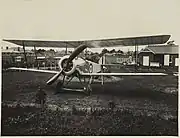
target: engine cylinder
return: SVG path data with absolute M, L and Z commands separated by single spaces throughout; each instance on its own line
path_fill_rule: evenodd
M 67 63 L 69 56 L 69 55 L 66 56 L 62 57 L 59 61 L 58 65 L 61 71 L 62 69 L 63 71 L 63 73 L 68 76 L 72 74 L 73 74 L 76 69 L 76 67 L 73 61 L 70 62 L 67 68 Z

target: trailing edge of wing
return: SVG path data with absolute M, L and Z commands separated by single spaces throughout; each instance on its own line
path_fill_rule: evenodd
M 12 70 L 18 70 L 27 71 L 34 72 L 47 73 L 55 74 L 59 72 L 58 71 L 48 70 L 41 70 L 28 68 L 20 68 L 12 67 L 7 69 Z

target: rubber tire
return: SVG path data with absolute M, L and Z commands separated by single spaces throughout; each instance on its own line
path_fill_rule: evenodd
M 86 91 L 85 89 L 87 95 L 90 96 L 92 93 L 92 88 L 87 87 Z
M 59 93 L 61 92 L 61 89 L 63 85 L 62 81 L 58 81 L 56 85 L 56 93 L 54 94 Z

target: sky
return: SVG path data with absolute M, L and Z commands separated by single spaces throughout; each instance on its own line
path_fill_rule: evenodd
M 10 0 L 0 0 L 0 40 L 5 38 L 12 39 L 10 38 L 19 39 L 28 39 L 51 40 L 81 40 L 92 39 L 109 38 L 120 37 L 141 36 L 146 35 L 171 34 L 171 40 L 175 40 L 175 44 L 180 44 L 180 0 L 87 0 L 25 0 L 18 0 L 14 1 Z M 128 47 L 126 48 L 120 48 L 123 50 L 133 50 L 135 47 Z M 5 46 L 10 44 L 1 41 L 1 46 Z M 98 51 L 98 49 L 93 51 Z

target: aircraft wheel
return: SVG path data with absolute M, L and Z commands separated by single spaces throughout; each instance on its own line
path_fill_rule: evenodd
M 61 81 L 59 81 L 56 86 L 56 93 L 55 94 L 59 93 L 60 91 L 61 93 L 61 89 L 63 86 L 63 82 Z
M 84 90 L 87 95 L 90 96 L 92 92 L 92 89 L 89 85 L 88 87 L 84 87 Z

